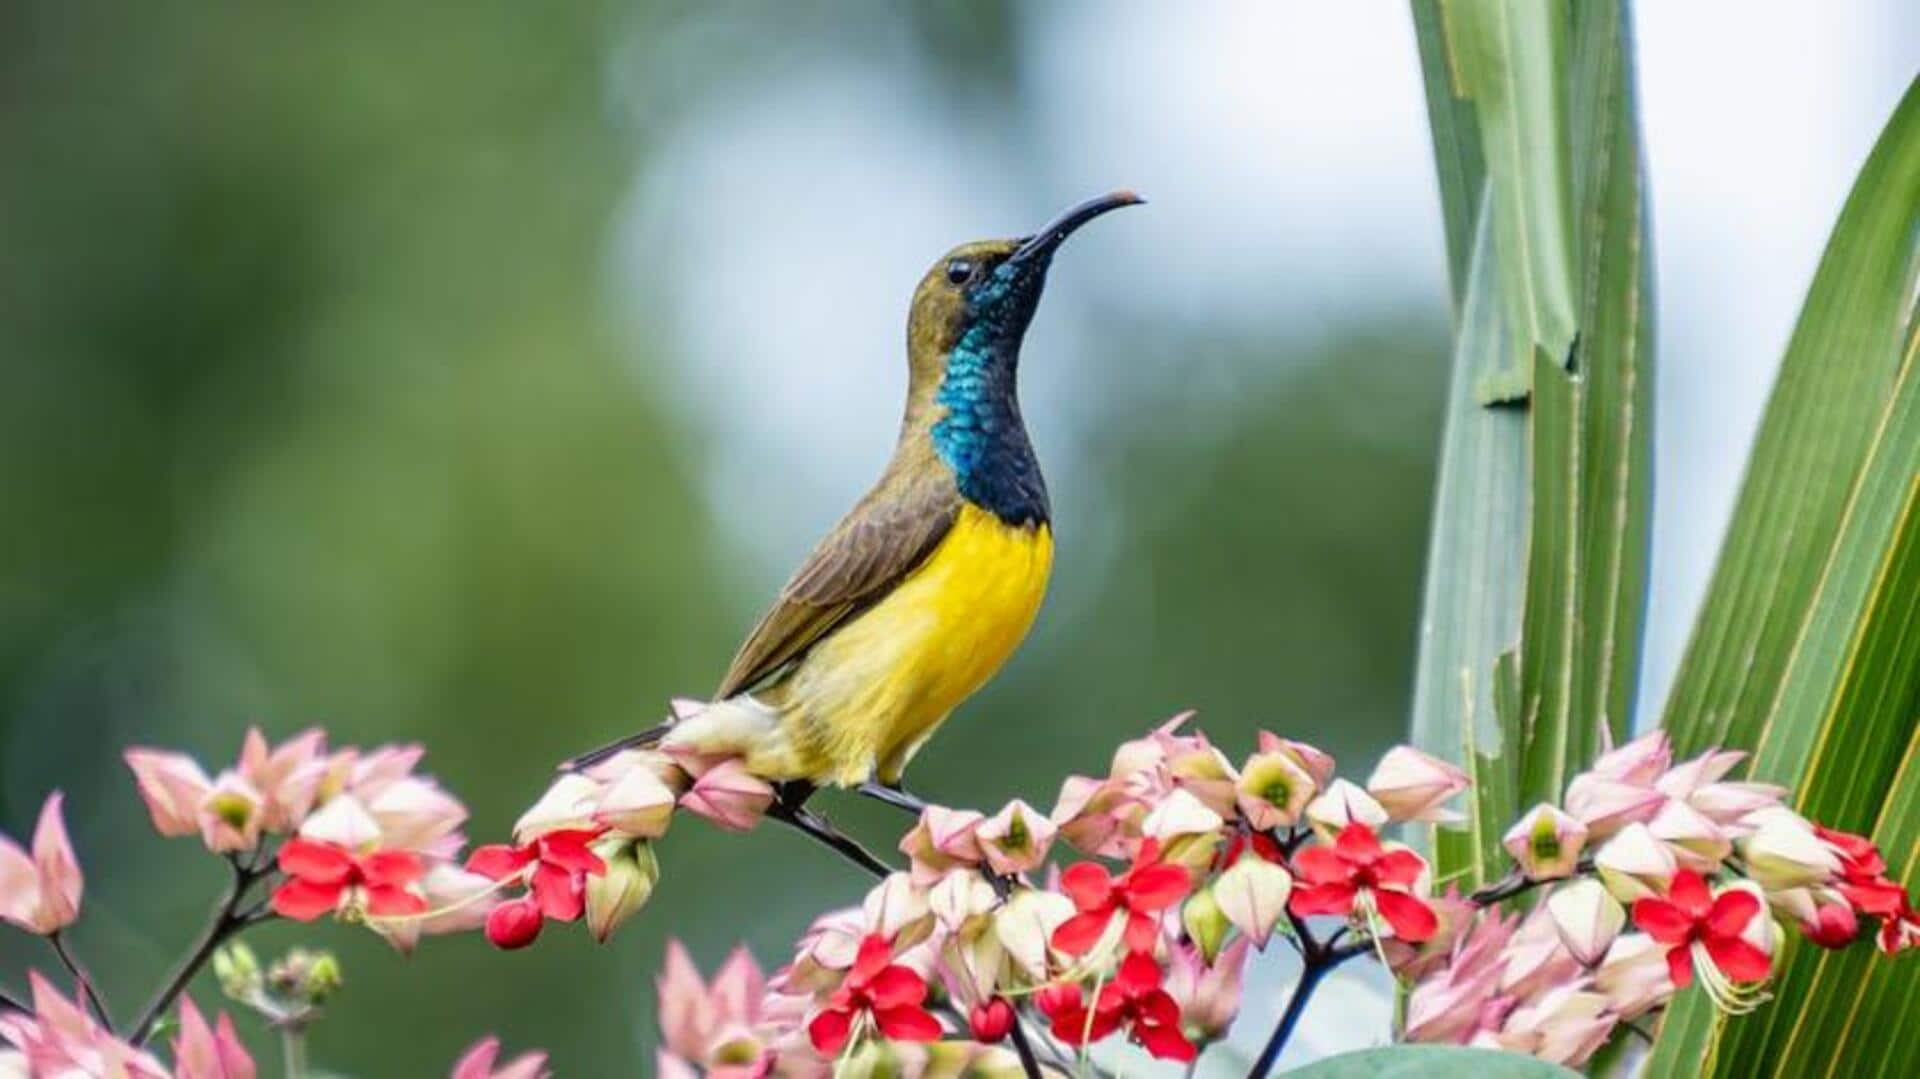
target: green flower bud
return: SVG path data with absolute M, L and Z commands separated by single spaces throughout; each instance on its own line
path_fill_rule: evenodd
M 230 998 L 244 1003 L 250 1001 L 262 988 L 261 970 L 256 954 L 244 943 L 234 942 L 216 951 L 212 959 L 214 973 L 223 993 Z
M 1200 949 L 1208 965 L 1214 963 L 1232 925 L 1214 897 L 1213 890 L 1210 886 L 1195 892 L 1182 907 L 1181 917 L 1186 933 Z
M 598 941 L 604 943 L 618 927 L 644 907 L 650 898 L 659 877 L 658 862 L 648 842 L 616 838 L 602 841 L 595 845 L 595 850 L 606 864 L 606 869 L 602 874 L 588 876 L 585 885 L 586 919 L 589 929 Z

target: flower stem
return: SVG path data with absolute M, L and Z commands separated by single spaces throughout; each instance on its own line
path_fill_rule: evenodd
M 1015 1021 L 1009 1031 L 1009 1037 L 1017 1054 L 1023 1071 L 1027 1079 L 1042 1079 L 1042 1073 L 1033 1049 L 1026 1035 L 1024 1020 L 1016 1014 Z
M 98 1021 L 110 1031 L 114 1027 L 104 1001 L 95 986 L 94 980 L 84 966 L 68 947 L 63 934 L 57 930 L 48 934 L 46 938 L 60 960 L 78 984 L 81 994 Z
M 268 874 L 259 868 L 265 859 L 256 857 L 244 865 L 237 857 L 230 857 L 233 878 L 228 891 L 193 947 L 175 968 L 140 1015 L 128 1040 L 136 1047 L 143 1045 L 151 1035 L 154 1027 L 200 969 L 228 938 L 241 930 L 271 915 L 257 910 L 241 913 L 240 908 L 253 886 Z
M 1263 1079 L 1270 1074 L 1280 1054 L 1293 1032 L 1319 982 L 1332 967 L 1311 961 L 1306 964 L 1281 1017 L 1260 1055 L 1248 1074 L 1251 1079 Z
M 281 1042 L 284 1079 L 304 1079 L 307 1074 L 306 1047 L 306 1027 L 304 1023 L 286 1023 L 280 1025 Z

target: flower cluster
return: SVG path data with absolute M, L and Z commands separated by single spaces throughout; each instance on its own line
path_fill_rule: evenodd
M 186 754 L 133 748 L 124 753 L 156 831 L 166 836 L 195 836 L 232 865 L 234 882 L 208 931 L 213 944 L 276 916 L 303 922 L 327 916 L 367 925 L 404 951 L 412 949 L 421 934 L 472 928 L 488 917 L 495 882 L 458 867 L 466 808 L 430 778 L 414 772 L 424 752 L 416 746 L 329 750 L 324 733 L 311 729 L 273 747 L 256 728 L 248 731 L 236 763 L 212 777 Z M 80 916 L 84 880 L 64 822 L 62 794 L 54 791 L 42 806 L 29 850 L 0 834 L 0 920 L 48 940 L 77 986 L 70 997 L 39 971 L 29 971 L 30 1001 L 0 1005 L 0 1076 L 119 1076 L 128 1079 L 253 1079 L 257 1070 L 227 1013 L 211 1022 L 182 990 L 200 964 L 211 958 L 225 993 L 275 1024 L 303 1024 L 339 980 L 336 964 L 298 949 L 264 973 L 244 945 L 198 948 L 145 1015 L 117 1032 L 101 997 L 61 936 Z M 497 1066 L 498 1043 L 489 1038 L 478 1043 L 454 1066 L 454 1079 L 538 1079 L 546 1074 L 544 1055 L 531 1053 Z M 147 1046 L 160 1017 L 178 1001 L 170 1065 Z
M 411 951 L 422 934 L 470 929 L 487 916 L 492 882 L 458 867 L 467 808 L 429 777 L 414 772 L 425 750 L 411 745 L 329 750 L 324 732 L 309 729 L 273 747 L 258 729 L 248 730 L 237 763 L 211 777 L 186 754 L 141 748 L 124 753 L 157 831 L 166 836 L 198 835 L 209 850 L 229 856 L 249 873 L 264 874 L 270 862 L 277 868 L 269 908 L 281 917 L 304 922 L 327 916 L 366 924 L 403 951 Z
M 1242 975 L 1250 954 L 1280 935 L 1292 940 L 1309 918 L 1334 917 L 1356 952 L 1390 940 L 1414 948 L 1437 932 L 1427 863 L 1411 849 L 1382 840 L 1379 830 L 1394 821 L 1445 819 L 1442 803 L 1467 785 L 1459 770 L 1406 748 L 1389 753 L 1363 787 L 1336 777 L 1333 759 L 1311 746 L 1263 734 L 1255 753 L 1236 763 L 1186 726 L 1184 715 L 1117 750 L 1105 776 L 1068 778 L 1051 813 L 1016 800 L 993 813 L 929 806 L 898 845 L 908 864 L 873 887 L 861 907 L 825 915 L 800 939 L 794 958 L 763 983 L 745 955 L 737 955 L 706 988 L 676 945 L 662 980 L 663 1074 L 824 1075 L 855 1061 L 912 1074 L 962 1061 L 979 1074 L 1021 1074 L 1018 1051 L 1066 1059 L 1110 1038 L 1129 1040 L 1153 1057 L 1186 1062 L 1227 1030 L 1238 1010 Z M 1061 846 L 1086 856 L 1054 872 L 1047 861 Z
M 1914 947 L 1920 926 L 1904 889 L 1887 878 L 1884 860 L 1870 841 L 1811 823 L 1784 805 L 1782 787 L 1726 779 L 1743 755 L 1718 749 L 1676 764 L 1666 735 L 1655 732 L 1605 754 L 1569 784 L 1563 804 L 1534 806 L 1503 838 L 1518 887 L 1486 889 L 1479 903 L 1442 899 L 1444 931 L 1422 951 L 1390 954 L 1400 975 L 1418 980 L 1409 999 L 1405 1035 L 1411 1040 L 1494 1046 L 1577 1066 L 1608 1041 L 1618 1026 L 1665 1005 L 1675 993 L 1698 983 L 1720 1008 L 1739 1014 L 1761 1003 L 1783 935 L 1775 916 L 1797 923 L 1808 940 L 1825 948 L 1847 947 L 1877 918 L 1879 948 L 1890 954 Z M 1524 914 L 1503 912 L 1491 902 L 1535 885 L 1549 889 L 1543 901 Z
M 627 749 L 582 770 L 562 773 L 515 824 L 512 843 L 480 846 L 468 860 L 467 869 L 505 887 L 523 888 L 522 893 L 497 905 L 486 922 L 486 937 L 499 948 L 512 949 L 532 944 L 547 921 L 574 922 L 584 917 L 596 939 L 603 941 L 647 904 L 660 874 L 651 844 L 666 833 L 676 809 L 684 809 L 735 832 L 754 828 L 774 798 L 772 785 L 748 772 L 740 760 L 670 749 Z M 700 705 L 676 700 L 675 709 L 683 718 Z

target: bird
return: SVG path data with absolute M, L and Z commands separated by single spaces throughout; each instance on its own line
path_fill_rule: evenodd
M 925 805 L 901 785 L 908 763 L 955 709 L 987 683 L 1022 644 L 1043 602 L 1054 558 L 1049 494 L 1021 412 L 1016 382 L 1022 345 L 1056 254 L 1069 236 L 1102 214 L 1145 201 L 1123 189 L 1076 205 L 1031 235 L 961 244 L 933 263 L 913 290 L 907 326 L 908 389 L 894 454 L 877 482 L 815 547 L 740 645 L 710 703 L 563 764 L 575 770 L 631 747 L 651 745 L 739 757 L 749 772 L 775 785 L 774 815 L 839 845 L 845 839 L 803 803 L 820 786 L 849 788 L 914 813 Z

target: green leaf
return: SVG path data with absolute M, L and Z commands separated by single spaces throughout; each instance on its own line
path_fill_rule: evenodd
M 1500 253 L 1503 297 L 1514 336 L 1501 367 L 1482 380 L 1478 390 L 1482 403 L 1513 402 L 1527 396 L 1535 351 L 1564 360 L 1576 335 L 1575 270 L 1566 71 L 1570 31 L 1567 7 L 1535 0 L 1442 0 L 1441 8 L 1454 94 L 1473 102 L 1490 186 L 1495 245 Z
M 1716 574 L 1667 711 L 1667 725 L 1686 752 L 1717 743 L 1756 750 L 1754 775 L 1794 787 L 1800 810 L 1833 826 L 1872 833 L 1910 880 L 1920 865 L 1920 774 L 1914 763 L 1920 700 L 1920 315 L 1914 308 L 1915 271 L 1920 262 L 1920 80 L 1915 80 L 1862 170 L 1814 280 L 1774 390 Z M 1795 940 L 1784 949 L 1772 1003 L 1743 1020 L 1727 1021 L 1696 993 L 1681 998 L 1664 1024 L 1651 1068 L 1706 1066 L 1711 1074 L 1880 1074 L 1892 1045 L 1910 1046 L 1920 1033 L 1913 1002 L 1920 993 L 1920 972 L 1910 963 L 1886 963 L 1862 946 L 1834 955 Z
M 1477 227 L 1485 187 L 1486 173 L 1480 146 L 1480 133 L 1472 104 L 1452 94 L 1439 0 L 1410 0 L 1420 56 L 1449 256 L 1449 276 L 1456 320 L 1464 306 Z
M 1566 1079 L 1579 1073 L 1532 1057 L 1498 1051 L 1447 1046 L 1410 1044 L 1364 1050 L 1326 1058 L 1302 1068 L 1283 1073 L 1283 1079 L 1427 1079 L 1431 1077 L 1471 1077 L 1475 1079 Z
M 1584 4 L 1571 31 L 1569 98 L 1561 110 L 1524 110 L 1560 116 L 1582 157 L 1570 180 L 1580 208 L 1572 233 L 1582 253 L 1577 290 L 1580 340 L 1573 371 L 1562 369 L 1565 352 L 1546 349 L 1511 331 L 1506 249 L 1498 241 L 1498 212 L 1466 214 L 1453 187 L 1472 172 L 1454 148 L 1478 112 L 1485 133 L 1485 93 L 1470 106 L 1434 76 L 1464 8 L 1449 2 L 1445 42 L 1414 5 L 1430 93 L 1446 97 L 1429 103 L 1451 243 L 1457 218 L 1477 221 L 1461 307 L 1429 558 L 1412 724 L 1415 744 L 1468 765 L 1477 786 L 1466 835 L 1440 835 L 1435 844 L 1440 879 L 1476 886 L 1500 875 L 1505 863 L 1498 839 L 1517 811 L 1536 801 L 1557 800 L 1565 777 L 1591 759 L 1606 738 L 1628 730 L 1638 670 L 1650 481 L 1651 335 L 1640 157 L 1624 13 L 1619 3 Z M 1513 407 L 1487 407 L 1478 390 L 1508 364 L 1517 346 L 1526 350 L 1532 399 Z

